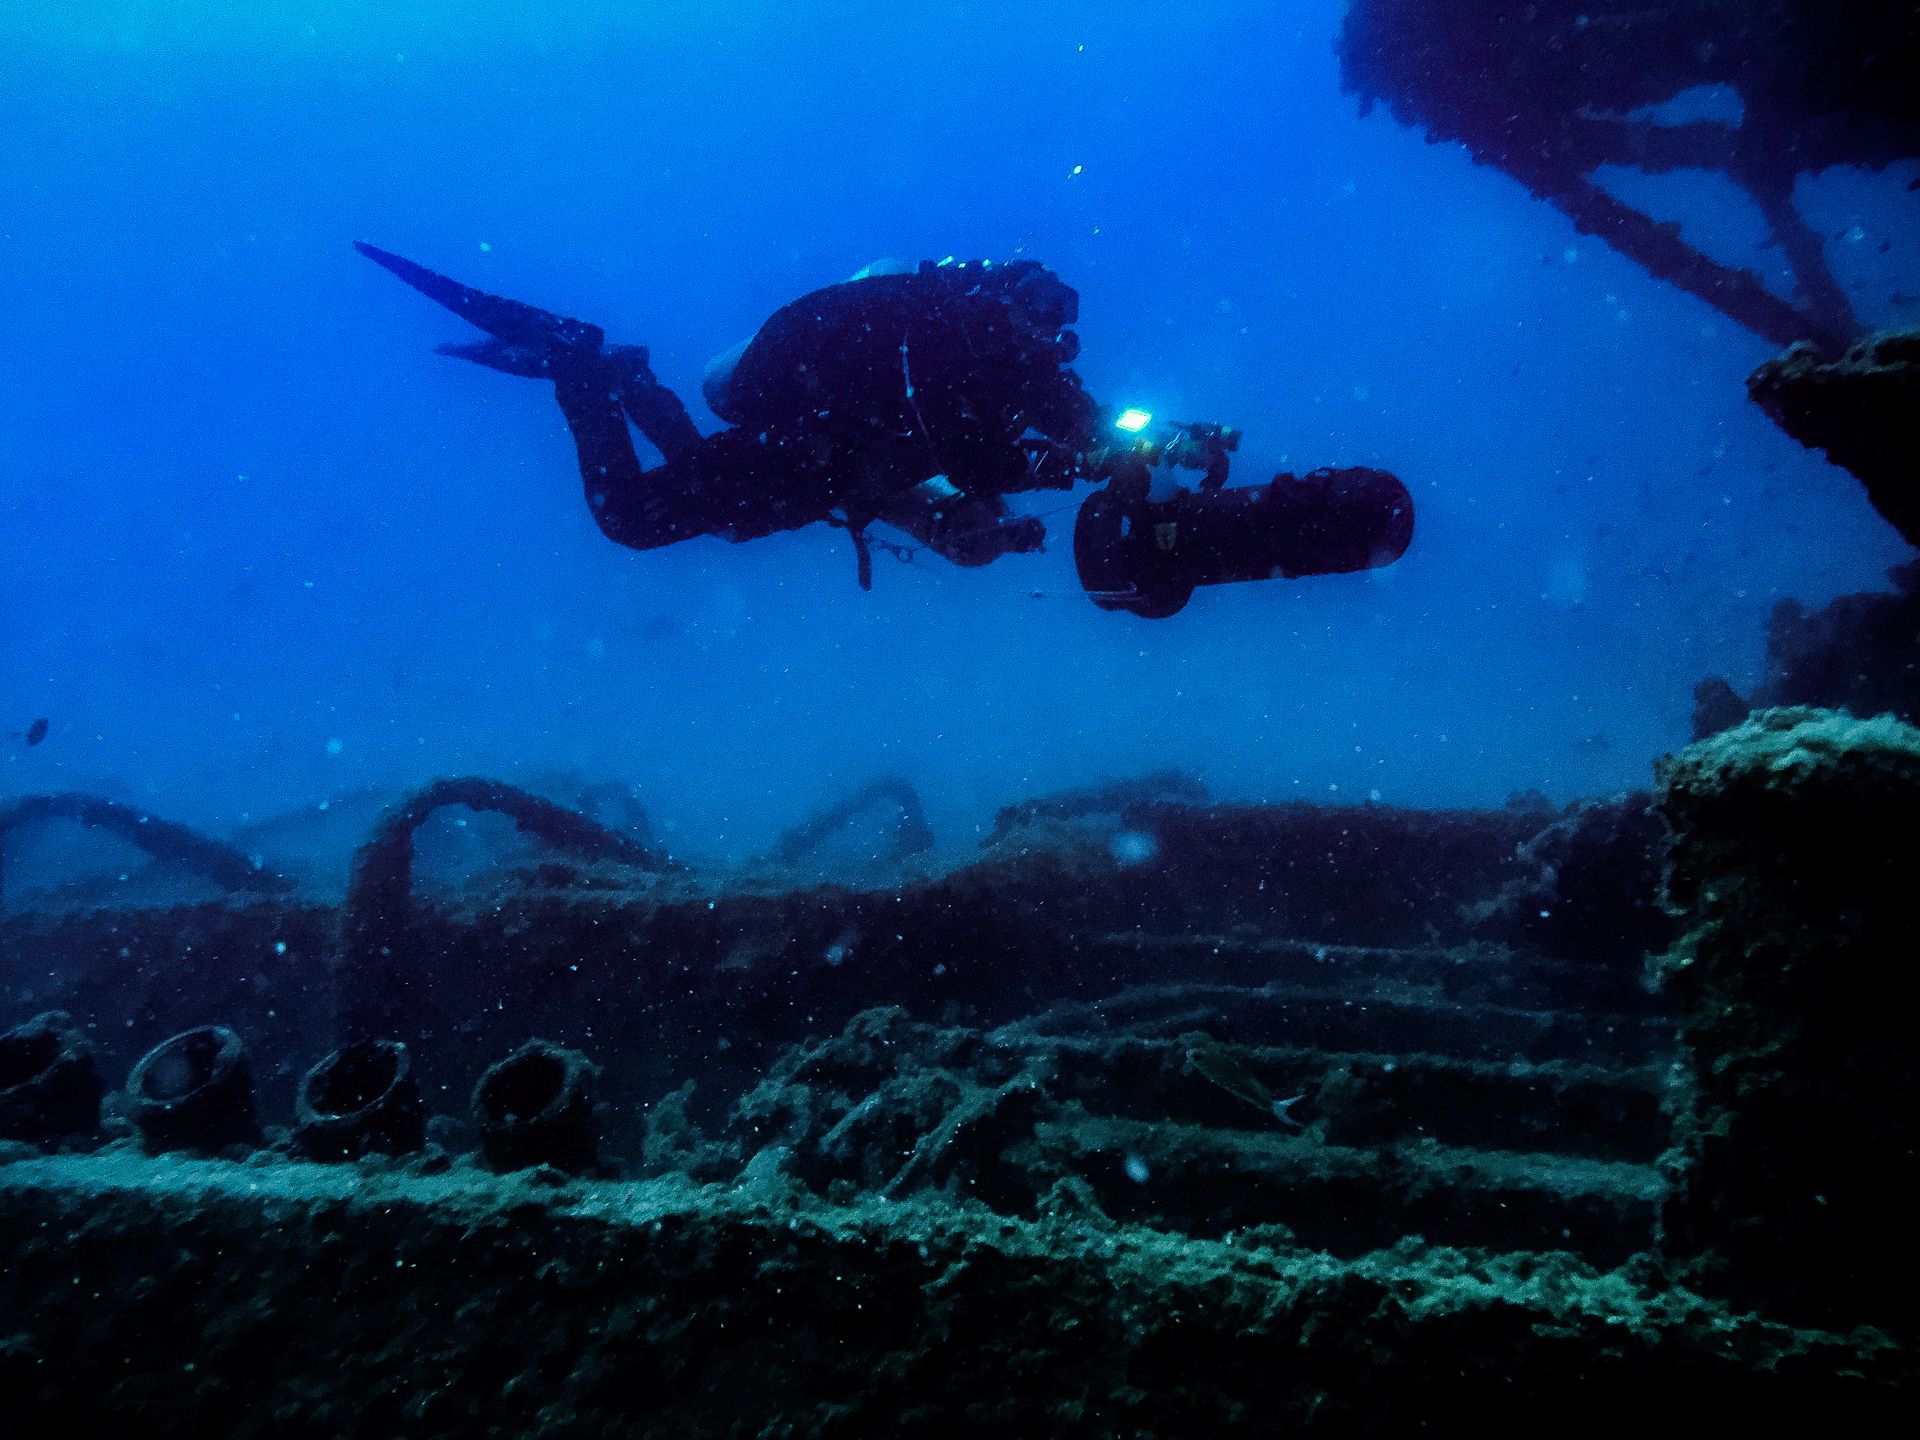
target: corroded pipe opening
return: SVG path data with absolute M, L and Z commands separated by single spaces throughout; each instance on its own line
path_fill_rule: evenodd
M 419 1152 L 425 1144 L 425 1120 L 422 1100 L 407 1047 L 393 1040 L 360 1041 L 335 1051 L 309 1070 L 299 1090 L 294 1147 L 300 1153 L 317 1160 L 339 1161 L 374 1153 L 395 1156 Z
M 0 1036 L 0 1138 L 44 1143 L 72 1135 L 90 1135 L 97 1132 L 103 1088 L 92 1046 L 63 1012 L 46 1012 Z
M 490 1168 L 501 1172 L 545 1165 L 577 1174 L 599 1166 L 593 1090 L 599 1068 L 579 1053 L 536 1038 L 484 1072 L 472 1095 L 473 1118 L 481 1133 L 483 1155 Z
M 221 1026 L 204 1026 L 178 1034 L 147 1053 L 136 1065 L 126 1085 L 133 1117 L 147 1148 L 155 1153 L 181 1149 L 214 1152 L 237 1146 L 255 1148 L 263 1141 L 255 1113 L 251 1069 L 243 1042 L 235 1033 Z

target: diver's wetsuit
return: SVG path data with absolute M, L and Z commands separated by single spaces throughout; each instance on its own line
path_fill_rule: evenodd
M 858 278 L 811 293 L 777 311 L 742 352 L 725 391 L 728 429 L 701 438 L 678 399 L 655 379 L 636 346 L 600 352 L 598 342 L 555 350 L 549 369 L 576 445 L 588 503 L 603 532 L 618 543 L 645 550 L 705 534 L 740 541 L 835 518 L 856 533 L 874 518 L 894 523 L 960 564 L 981 564 L 1010 551 L 1036 549 L 1043 535 L 1039 521 L 1007 521 L 1003 494 L 1073 482 L 1072 465 L 1033 466 L 1035 437 L 1068 456 L 1092 443 L 1094 407 L 1069 365 L 1076 353 L 1076 295 L 1037 263 L 927 264 L 913 274 Z M 643 471 L 626 428 L 629 416 L 663 454 L 662 466 Z

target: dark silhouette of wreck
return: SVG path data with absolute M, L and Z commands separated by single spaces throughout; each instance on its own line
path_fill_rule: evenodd
M 1920 452 L 1920 341 L 1910 336 L 1869 337 L 1827 259 L 1824 241 L 1795 203 L 1799 179 L 1841 165 L 1877 173 L 1920 152 L 1920 5 L 1874 0 L 1473 0 L 1353 0 L 1339 42 L 1344 83 L 1368 108 L 1376 102 L 1435 141 L 1462 143 L 1477 162 L 1499 169 L 1633 261 L 1788 352 L 1753 372 L 1748 392 L 1783 430 L 1858 476 L 1876 508 L 1909 542 L 1920 546 L 1920 503 L 1913 498 L 1913 457 Z M 1658 173 L 1692 170 L 1722 174 L 1752 199 L 1794 277 L 1791 297 L 1778 294 L 1752 271 L 1717 261 L 1687 241 L 1678 225 L 1654 219 L 1610 192 L 1595 175 L 1611 165 Z M 1713 92 L 1729 118 L 1669 120 L 1660 111 L 1671 101 L 1702 90 Z

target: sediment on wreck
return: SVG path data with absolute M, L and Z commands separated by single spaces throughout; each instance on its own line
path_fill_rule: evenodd
M 1649 1284 L 1644 1267 L 1601 1272 L 1570 1257 L 1436 1249 L 1415 1241 L 1346 1261 L 1246 1236 L 1232 1245 L 1068 1219 L 1029 1224 L 946 1205 L 871 1200 L 833 1207 L 775 1183 L 696 1187 L 676 1179 L 621 1185 L 359 1167 L 71 1156 L 0 1162 L 0 1316 L 8 1317 L 0 1371 L 10 1438 L 136 1432 L 147 1440 L 243 1434 L 308 1437 L 842 1436 L 1259 1437 L 1504 1436 L 1670 1429 L 1674 1413 L 1710 1414 L 1729 1433 L 1890 1434 L 1916 1369 L 1910 1349 L 1875 1334 L 1799 1330 Z
M 1661 1218 L 1661 1248 L 1691 1286 L 1799 1323 L 1870 1323 L 1909 1336 L 1917 1327 L 1910 1277 L 1920 1256 L 1910 1210 L 1920 1165 L 1914 1150 L 1915 1050 L 1908 1009 L 1891 1001 L 1912 962 L 1912 878 L 1920 864 L 1920 732 L 1887 716 L 1868 721 L 1815 709 L 1775 709 L 1661 763 L 1662 808 L 1674 831 L 1667 882 L 1669 902 L 1685 918 L 1686 934 L 1654 967 L 1680 1010 L 1681 1075 L 1666 1166 L 1673 1184 Z
M 957 1426 L 1013 1435 L 1527 1435 L 1571 1412 L 1581 1433 L 1649 1427 L 1681 1407 L 1734 1427 L 1882 1434 L 1920 1364 L 1901 1338 L 1847 1321 L 1818 1329 L 1683 1287 L 1653 1259 L 1672 1023 L 1640 972 L 1643 943 L 1607 917 L 1638 917 L 1661 821 L 1640 795 L 1566 811 L 1405 812 L 1382 806 L 1194 806 L 1128 790 L 1018 816 L 970 866 L 873 890 L 777 886 L 645 870 L 534 806 L 535 835 L 571 859 L 504 874 L 477 899 L 411 883 L 411 841 L 425 802 L 395 810 L 364 848 L 349 913 L 252 897 L 244 907 L 0 918 L 0 1011 L 71 1009 L 117 1077 L 141 1045 L 215 1015 L 261 1056 L 261 1119 L 289 1115 L 301 1066 L 320 1061 L 299 1119 L 358 1120 L 400 1075 L 395 1046 L 346 1046 L 342 1013 L 380 1018 L 414 1058 L 433 1142 L 343 1163 L 344 1142 L 207 1156 L 116 1141 L 0 1143 L 0 1385 L 10 1438 L 140 1427 L 148 1440 L 273 1428 L 278 1436 L 951 1435 Z M 536 1121 L 590 1069 L 569 1151 L 488 1155 L 485 1112 Z M 546 1055 L 471 1125 L 450 1114 L 482 1070 L 517 1045 Z M 464 781 L 425 796 L 482 809 L 510 788 Z M 1528 905 L 1566 913 L 1565 931 L 1524 924 Z

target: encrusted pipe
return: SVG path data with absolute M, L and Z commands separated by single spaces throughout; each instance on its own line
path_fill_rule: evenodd
M 415 833 L 439 809 L 455 806 L 505 815 L 519 830 L 559 850 L 592 861 L 609 861 L 657 871 L 670 864 L 662 854 L 588 817 L 505 783 L 465 777 L 437 780 L 387 810 L 356 853 L 343 909 L 342 1016 L 346 1034 L 359 1039 L 404 1031 L 418 1004 L 415 992 L 421 978 L 406 941 L 413 914 L 412 889 Z
M 94 1134 L 98 1129 L 103 1088 L 93 1047 L 64 1012 L 49 1011 L 0 1035 L 0 1139 L 48 1143 L 69 1136 Z
M 395 1041 L 369 1040 L 352 1043 L 330 1054 L 307 1072 L 298 1092 L 293 1147 L 299 1154 L 320 1161 L 344 1161 L 370 1154 L 397 1156 L 419 1152 L 425 1144 L 425 1119 L 422 1099 L 406 1045 Z
M 876 803 L 891 802 L 899 811 L 892 858 L 900 861 L 931 848 L 935 842 L 917 791 L 903 777 L 884 777 L 830 806 L 784 833 L 767 860 L 780 865 L 793 865 L 806 858 L 861 811 Z
M 179 864 L 198 871 L 223 889 L 277 894 L 293 888 L 291 879 L 266 869 L 232 845 L 204 835 L 187 826 L 107 798 L 75 792 L 23 796 L 0 807 L 0 898 L 4 895 L 4 841 L 13 830 L 51 820 L 62 820 L 112 833 L 162 862 Z
M 1070 822 L 1093 818 L 1105 818 L 1124 825 L 1127 812 L 1149 805 L 1206 806 L 1210 798 L 1205 785 L 1196 777 L 1176 769 L 1162 769 L 1138 777 L 1073 788 L 1001 808 L 996 815 L 990 844 L 1026 826 L 1051 821 Z
M 244 1045 L 235 1033 L 221 1026 L 204 1026 L 178 1034 L 148 1052 L 135 1066 L 126 1085 L 132 1116 L 147 1149 L 155 1153 L 182 1149 L 213 1153 L 233 1147 L 257 1147 L 263 1141 L 255 1112 L 251 1069 Z
M 489 1167 L 499 1173 L 543 1165 L 575 1174 L 599 1168 L 593 1089 L 600 1068 L 580 1053 L 535 1038 L 484 1072 L 471 1097 L 473 1117 L 481 1135 L 483 1156 Z

